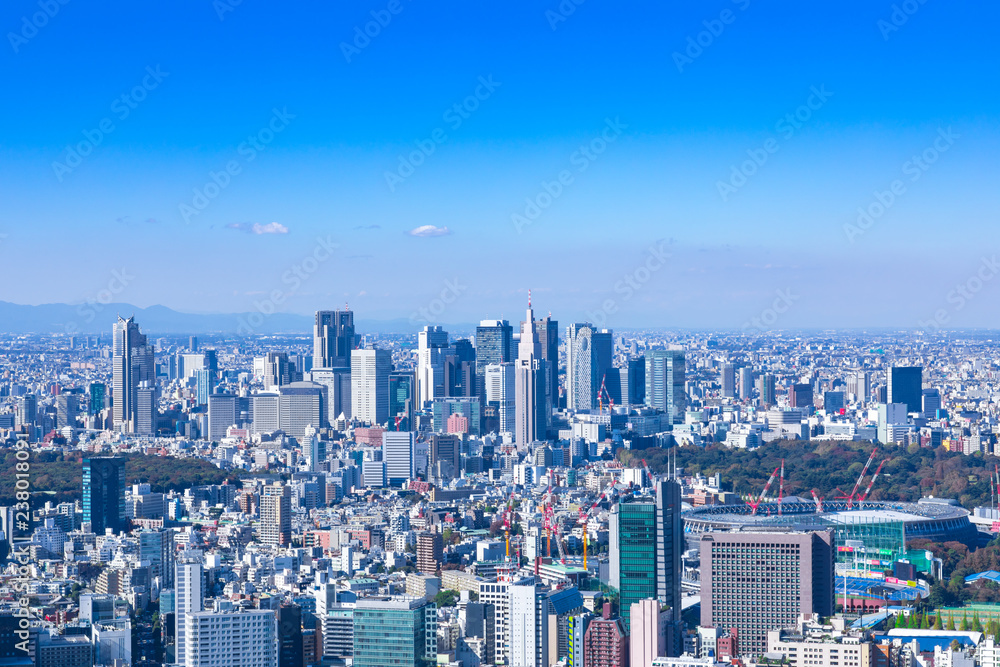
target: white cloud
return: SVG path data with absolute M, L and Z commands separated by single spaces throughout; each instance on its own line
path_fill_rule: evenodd
M 272 222 L 263 225 L 259 223 L 254 223 L 251 229 L 252 233 L 259 235 L 264 234 L 288 234 L 288 228 L 280 223 L 276 222 Z
M 450 235 L 452 231 L 447 227 L 439 227 L 432 225 L 422 225 L 408 232 L 409 235 L 419 237 L 433 237 Z
M 270 234 L 287 234 L 289 230 L 283 224 L 276 222 L 266 223 L 268 224 L 255 223 L 251 224 L 247 223 L 231 223 L 225 226 L 228 228 L 243 231 L 257 235 Z

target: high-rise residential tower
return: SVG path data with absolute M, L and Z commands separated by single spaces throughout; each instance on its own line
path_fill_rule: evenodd
M 680 350 L 651 350 L 646 353 L 646 394 L 645 398 L 647 406 L 666 412 L 674 423 L 683 423 L 686 409 L 685 376 L 685 353 Z
M 520 667 L 546 667 L 550 664 L 548 660 L 549 653 L 548 642 L 549 601 L 544 586 L 528 585 L 514 585 L 509 587 L 509 618 L 508 622 L 510 665 Z
M 188 664 L 187 648 L 190 616 L 203 610 L 203 564 L 183 557 L 176 563 L 175 576 L 175 642 L 176 650 L 174 663 L 184 665 Z
M 291 488 L 279 481 L 264 487 L 260 500 L 260 540 L 265 544 L 276 546 L 290 546 L 292 529 L 291 522 Z

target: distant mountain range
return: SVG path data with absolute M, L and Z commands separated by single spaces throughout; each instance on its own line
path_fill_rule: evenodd
M 141 308 L 128 303 L 88 304 L 74 305 L 62 304 L 24 305 L 0 301 L 0 333 L 23 333 L 110 334 L 117 313 L 126 316 L 134 315 L 143 332 L 154 337 L 175 334 L 242 334 L 311 333 L 314 319 L 310 316 L 285 313 L 277 313 L 267 316 L 256 313 L 202 314 L 182 313 L 160 305 Z M 358 333 L 412 333 L 421 329 L 424 323 L 414 323 L 405 318 L 390 320 L 355 320 Z M 474 330 L 475 325 L 449 325 L 457 332 Z

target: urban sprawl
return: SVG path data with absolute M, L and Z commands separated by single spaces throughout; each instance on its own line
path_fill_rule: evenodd
M 994 459 L 1000 425 L 1000 348 L 988 332 L 784 332 L 757 325 L 742 332 L 618 331 L 535 316 L 530 300 L 523 321 L 485 320 L 460 335 L 433 324 L 414 334 L 370 334 L 356 328 L 352 310 L 318 311 L 312 333 L 159 335 L 132 317 L 110 318 L 104 335 L 0 334 L 0 564 L 0 666 L 426 667 L 696 667 L 768 665 L 861 667 L 1000 666 L 1000 459 Z

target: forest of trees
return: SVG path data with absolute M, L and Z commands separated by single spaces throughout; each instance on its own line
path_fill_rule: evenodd
M 231 484 L 240 484 L 237 476 L 219 469 L 210 462 L 198 459 L 129 454 L 124 457 L 127 483 L 148 482 L 154 492 L 181 491 L 195 485 L 219 484 L 228 478 Z M 30 472 L 34 503 L 39 505 L 47 501 L 58 502 L 70 502 L 82 498 L 82 454 L 78 452 L 67 453 L 38 451 L 32 456 Z M 0 505 L 14 504 L 15 465 L 17 461 L 13 450 L 6 450 L 0 464 Z
M 641 466 L 644 458 L 654 472 L 666 472 L 668 454 L 676 453 L 676 464 L 687 474 L 721 475 L 723 488 L 744 495 L 758 495 L 772 472 L 785 460 L 784 494 L 811 498 L 810 491 L 815 490 L 820 497 L 833 499 L 838 488 L 849 494 L 872 450 L 872 444 L 840 441 L 794 441 L 774 441 L 753 450 L 731 449 L 720 444 L 703 447 L 688 446 L 672 449 L 620 450 L 619 459 L 628 466 Z M 912 445 L 907 448 L 889 445 L 880 447 L 865 484 L 883 458 L 889 457 L 869 497 L 873 500 L 915 501 L 928 495 L 956 499 L 967 509 L 991 503 L 991 477 L 1000 458 L 981 454 L 966 455 L 939 447 L 934 449 Z
M 1000 585 L 988 580 L 979 580 L 970 585 L 965 586 L 965 577 L 974 574 L 990 570 L 1000 570 L 1000 540 L 995 540 L 985 547 L 970 551 L 966 545 L 956 542 L 935 543 L 925 539 L 915 539 L 908 542 L 908 547 L 932 551 L 936 557 L 942 558 L 945 580 L 933 582 L 928 602 L 932 607 L 951 606 L 958 606 L 968 602 L 1000 602 Z

